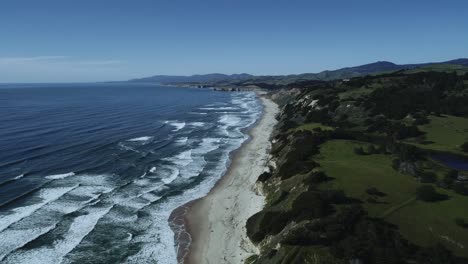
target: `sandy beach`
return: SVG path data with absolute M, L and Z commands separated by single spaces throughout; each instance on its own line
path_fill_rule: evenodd
M 261 98 L 264 108 L 263 115 L 254 128 L 250 130 L 251 140 L 246 143 L 235 154 L 228 172 L 206 196 L 189 204 L 186 208 L 185 220 L 187 229 L 190 234 L 191 240 L 189 253 L 184 259 L 184 263 L 196 264 L 221 263 L 242 263 L 248 256 L 257 253 L 257 249 L 247 237 L 245 225 L 248 218 L 252 215 L 261 210 L 264 204 L 264 197 L 258 193 L 255 183 L 259 175 L 265 171 L 268 160 L 268 153 L 270 146 L 270 136 L 276 123 L 275 116 L 278 111 L 277 105 L 267 98 Z

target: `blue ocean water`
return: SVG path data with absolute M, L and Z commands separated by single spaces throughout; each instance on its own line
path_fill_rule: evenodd
M 247 138 L 244 130 L 255 122 L 261 112 L 261 106 L 255 94 L 247 92 L 229 93 L 200 89 L 168 87 L 146 84 L 111 83 L 103 84 L 0 85 L 0 263 L 176 263 L 174 237 L 167 220 L 173 209 L 208 192 L 225 171 L 229 160 L 229 153 L 238 148 Z

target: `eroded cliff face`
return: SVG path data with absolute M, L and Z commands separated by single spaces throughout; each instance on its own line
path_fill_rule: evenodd
M 357 206 L 351 206 L 339 211 L 334 208 L 334 204 L 347 204 L 347 199 L 342 192 L 331 190 L 322 191 L 318 188 L 320 183 L 329 180 L 312 157 L 319 153 L 319 145 L 324 142 L 329 135 L 316 134 L 309 131 L 290 131 L 293 127 L 305 122 L 307 114 L 312 110 L 320 109 L 318 101 L 313 99 L 311 95 L 302 93 L 298 91 L 276 95 L 276 99 L 284 103 L 282 109 L 278 116 L 279 122 L 275 135 L 272 140 L 270 171 L 260 175 L 258 182 L 266 197 L 267 203 L 264 209 L 250 218 L 247 223 L 248 237 L 261 248 L 261 255 L 253 256 L 248 260 L 254 263 L 345 263 L 343 259 L 336 258 L 326 246 L 331 241 L 343 235 L 343 233 L 365 216 L 365 212 Z

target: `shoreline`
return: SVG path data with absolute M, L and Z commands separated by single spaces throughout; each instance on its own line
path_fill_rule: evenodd
M 241 263 L 248 257 L 258 251 L 248 238 L 246 232 L 245 225 L 248 218 L 263 208 L 265 198 L 258 193 L 255 184 L 259 175 L 266 170 L 269 155 L 268 151 L 271 144 L 269 140 L 276 122 L 275 116 L 278 111 L 277 105 L 269 99 L 259 96 L 263 107 L 263 112 L 261 116 L 248 132 L 250 138 L 237 150 L 233 153 L 231 162 L 225 174 L 215 185 L 208 195 L 188 203 L 174 210 L 169 219 L 170 225 L 174 232 L 177 246 L 177 253 L 178 263 Z

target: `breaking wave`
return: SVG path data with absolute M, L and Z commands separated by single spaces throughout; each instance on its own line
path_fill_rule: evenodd
M 176 246 L 173 233 L 167 222 L 172 210 L 189 201 L 205 195 L 226 171 L 229 163 L 229 154 L 247 139 L 245 129 L 255 122 L 261 111 L 261 107 L 254 93 L 221 93 L 197 90 L 189 92 L 214 93 L 200 98 L 219 98 L 203 104 L 197 103 L 188 108 L 182 104 L 176 111 L 169 108 L 160 108 L 142 113 L 131 113 L 140 109 L 138 105 L 118 114 L 114 108 L 97 108 L 92 111 L 108 111 L 108 124 L 99 119 L 90 127 L 95 112 L 84 112 L 81 117 L 69 118 L 71 126 L 77 126 L 77 137 L 68 139 L 71 147 L 57 145 L 56 152 L 46 148 L 27 148 L 37 152 L 31 154 L 34 159 L 19 164 L 6 160 L 0 167 L 0 171 L 10 177 L 0 187 L 0 193 L 6 193 L 6 187 L 19 188 L 16 197 L 2 197 L 4 201 L 11 201 L 0 206 L 0 263 L 86 263 L 90 260 L 101 263 L 176 263 Z M 64 171 L 69 173 L 51 174 L 50 171 Z M 147 120 L 149 113 L 156 113 L 151 120 Z M 23 166 L 14 170 L 5 166 Z M 106 249 L 113 254 L 101 254 Z M 106 127 L 96 132 L 96 127 Z M 72 123 L 87 120 L 81 124 Z M 18 170 L 26 173 L 18 175 Z M 139 137 L 134 135 L 149 135 Z

